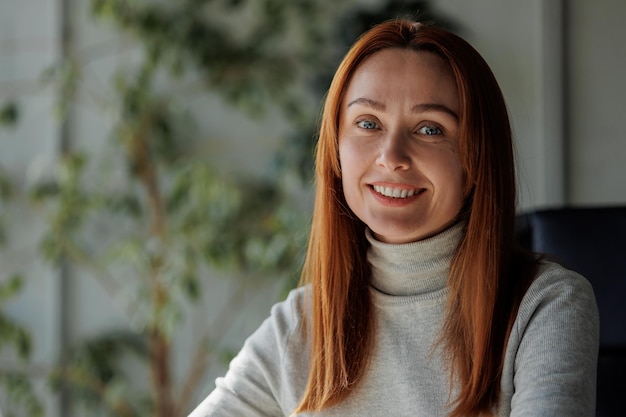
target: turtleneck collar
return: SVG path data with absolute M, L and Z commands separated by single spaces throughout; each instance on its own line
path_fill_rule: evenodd
M 413 296 L 430 294 L 445 288 L 452 259 L 462 236 L 464 227 L 464 223 L 459 223 L 430 238 L 406 244 L 390 244 L 381 242 L 375 239 L 370 230 L 366 228 L 366 237 L 370 244 L 367 257 L 372 269 L 371 284 L 378 291 L 388 295 L 397 296 Z

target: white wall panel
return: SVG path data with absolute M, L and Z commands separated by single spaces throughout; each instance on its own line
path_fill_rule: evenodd
M 19 108 L 20 124 L 14 128 L 0 130 L 0 166 L 14 180 L 17 187 L 23 189 L 42 176 L 49 175 L 52 163 L 57 156 L 59 141 L 59 125 L 53 114 L 55 92 L 51 89 L 44 89 L 39 80 L 41 73 L 59 57 L 59 24 L 58 5 L 56 0 L 5 0 L 0 3 L 0 103 L 16 97 Z M 6 352 L 0 360 L 5 367 L 16 367 L 32 374 L 47 408 L 46 417 L 58 416 L 58 401 L 45 390 L 46 376 L 42 370 L 47 368 L 58 359 L 60 352 L 60 329 L 61 299 L 58 271 L 37 259 L 35 253 L 44 228 L 38 213 L 19 197 L 14 205 L 1 207 L 2 213 L 9 225 L 7 238 L 11 243 L 11 250 L 0 252 L 0 280 L 4 281 L 14 273 L 21 273 L 25 279 L 26 284 L 21 293 L 3 306 L 4 312 L 31 331 L 34 349 L 29 366 Z M 3 397 L 0 401 L 0 410 L 5 405 Z
M 626 204 L 626 24 L 626 0 L 599 0 L 593 2 L 574 0 L 570 3 L 569 40 L 569 59 L 568 66 L 570 75 L 569 92 L 569 187 L 573 204 L 595 205 L 606 204 Z

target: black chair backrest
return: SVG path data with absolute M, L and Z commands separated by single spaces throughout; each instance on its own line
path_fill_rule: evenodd
M 551 259 L 585 276 L 592 284 L 598 305 L 600 317 L 600 354 L 598 366 L 598 387 L 597 416 L 625 416 L 623 399 L 626 394 L 626 207 L 590 207 L 541 210 L 518 215 L 518 234 L 522 244 L 533 251 L 546 254 Z

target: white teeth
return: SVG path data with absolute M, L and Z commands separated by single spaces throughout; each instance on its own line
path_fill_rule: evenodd
M 411 190 L 395 188 L 387 187 L 378 185 L 374 185 L 373 187 L 375 191 L 379 193 L 388 197 L 397 198 L 405 198 L 410 197 L 414 195 L 416 191 L 412 189 Z

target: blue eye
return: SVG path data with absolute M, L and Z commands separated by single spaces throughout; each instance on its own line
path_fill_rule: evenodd
M 422 127 L 418 130 L 419 133 L 428 136 L 439 135 L 443 133 L 441 129 L 435 126 L 431 126 L 427 125 Z
M 359 121 L 355 124 L 359 127 L 365 129 L 374 129 L 378 128 L 378 126 L 374 121 L 368 120 L 361 120 L 363 121 Z

